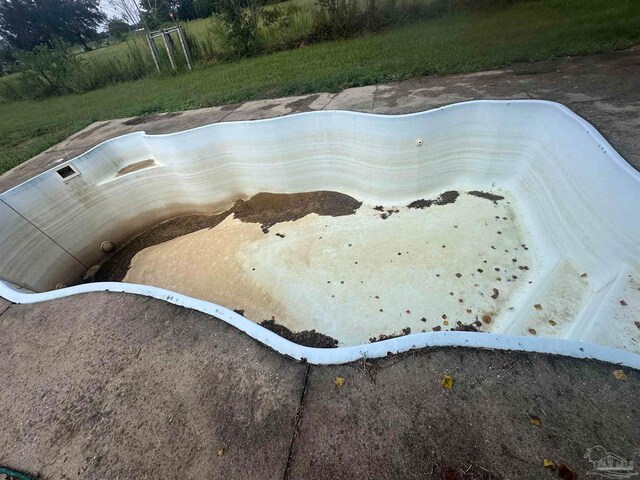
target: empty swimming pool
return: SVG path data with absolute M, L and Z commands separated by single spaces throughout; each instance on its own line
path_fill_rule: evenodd
M 211 313 L 283 353 L 316 363 L 336 363 L 431 345 L 464 345 L 531 350 L 599 358 L 639 367 L 640 339 L 640 177 L 592 126 L 561 105 L 540 101 L 477 101 L 409 115 L 385 116 L 336 111 L 307 113 L 263 121 L 222 123 L 169 135 L 130 134 L 109 141 L 0 195 L 0 271 L 2 296 L 16 302 L 31 302 L 96 290 L 126 291 L 155 297 Z

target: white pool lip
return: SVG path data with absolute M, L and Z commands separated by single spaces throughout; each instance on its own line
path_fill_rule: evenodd
M 24 293 L 0 281 L 0 296 L 18 304 L 33 304 L 93 292 L 117 292 L 133 294 L 154 298 L 176 305 L 199 311 L 217 318 L 227 323 L 267 346 L 286 356 L 315 365 L 331 365 L 348 363 L 367 358 L 377 358 L 386 357 L 389 353 L 396 354 L 420 348 L 447 347 L 468 347 L 562 355 L 575 358 L 593 359 L 640 370 L 640 355 L 623 350 L 606 347 L 589 342 L 539 337 L 526 337 L 487 333 L 451 331 L 420 333 L 413 334 L 364 345 L 334 348 L 316 348 L 303 346 L 289 341 L 254 322 L 225 307 L 164 289 L 152 286 L 115 282 L 104 282 L 79 285 L 42 293 Z
M 544 337 L 529 337 L 476 332 L 449 331 L 418 333 L 363 345 L 329 349 L 308 347 L 296 344 L 279 336 L 271 331 L 225 307 L 168 290 L 152 286 L 115 282 L 89 283 L 41 293 L 33 293 L 17 288 L 0 279 L 0 296 L 16 304 L 33 304 L 93 292 L 122 292 L 154 298 L 211 315 L 227 323 L 274 350 L 293 359 L 317 365 L 343 364 L 366 358 L 378 358 L 415 349 L 435 347 L 467 347 L 553 354 L 576 358 L 593 359 L 640 370 L 640 355 L 624 350 L 607 347 L 590 342 Z M 430 111 L 449 109 L 461 104 L 490 103 L 544 104 L 556 108 L 582 126 L 606 152 L 610 160 L 640 183 L 640 173 L 629 164 L 590 123 L 559 103 L 542 100 L 477 100 L 444 106 Z M 294 116 L 325 114 L 336 110 L 300 113 Z M 353 115 L 384 117 L 388 115 L 348 112 Z M 279 117 L 251 122 L 268 122 L 277 121 Z M 402 115 L 407 117 L 424 114 L 425 112 Z M 103 142 L 90 150 L 95 149 L 114 139 Z M 249 121 L 241 121 L 232 123 L 249 123 Z M 21 184 L 7 191 L 18 188 Z

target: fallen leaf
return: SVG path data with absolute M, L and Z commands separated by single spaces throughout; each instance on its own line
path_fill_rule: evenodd
M 449 325 L 449 322 L 446 320 L 444 320 L 443 323 L 444 326 Z M 639 327 L 640 329 L 640 326 Z
M 556 326 L 557 324 L 557 322 L 553 320 L 549 320 L 549 324 L 552 326 Z
M 341 388 L 345 385 L 346 379 L 343 377 L 336 377 L 335 379 L 335 383 L 337 387 Z
M 537 333 L 537 331 L 535 329 L 531 328 L 527 330 L 529 331 L 528 332 L 533 335 L 536 335 Z
M 578 477 L 575 471 L 570 467 L 567 465 L 563 464 L 558 467 L 558 477 L 564 480 L 578 480 Z
M 452 389 L 453 384 L 453 380 L 451 376 L 447 375 L 445 375 L 442 380 L 441 382 L 441 386 L 446 389 Z
M 218 457 L 222 457 L 224 454 L 224 450 L 225 449 L 221 448 L 217 450 L 217 453 L 216 451 Z
M 587 277 L 587 273 L 582 273 L 581 276 L 581 278 L 585 278 Z
M 530 421 L 533 426 L 539 426 L 541 425 L 541 421 L 539 417 L 531 415 L 530 416 Z
M 613 373 L 614 377 L 618 380 L 622 381 L 626 381 L 627 379 L 627 377 L 624 371 L 622 370 L 614 370 Z
M 626 301 L 624 300 L 620 300 L 620 304 L 623 306 L 627 306 L 628 305 Z
M 492 319 L 490 315 L 486 314 L 482 316 L 482 321 L 487 324 L 491 323 Z
M 535 303 L 534 308 L 539 311 L 540 310 L 542 310 L 542 308 L 541 304 L 536 304 Z
M 557 468 L 557 466 L 553 460 L 548 459 L 544 459 L 543 462 L 544 467 L 550 470 L 555 471 Z
M 637 328 L 640 329 L 640 321 L 635 321 L 637 322 L 634 322 Z

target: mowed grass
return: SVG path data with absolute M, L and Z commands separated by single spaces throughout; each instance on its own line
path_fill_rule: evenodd
M 628 47 L 640 42 L 640 2 L 633 0 L 540 0 L 483 12 L 462 12 L 393 29 L 383 33 L 360 38 L 324 43 L 239 61 L 200 68 L 191 73 L 118 84 L 85 94 L 0 104 L 0 171 L 8 170 L 95 121 L 158 112 L 175 111 L 255 99 L 327 91 L 425 75 L 475 71 L 503 66 L 512 62 L 538 60 L 559 56 L 594 53 Z

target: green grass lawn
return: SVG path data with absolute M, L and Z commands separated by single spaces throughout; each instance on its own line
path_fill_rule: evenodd
M 0 171 L 6 171 L 97 120 L 217 105 L 245 100 L 326 91 L 432 74 L 467 72 L 494 68 L 518 61 L 530 61 L 559 56 L 585 54 L 624 48 L 640 42 L 640 2 L 632 0 L 540 0 L 532 3 L 521 3 L 495 10 L 475 13 L 462 12 L 393 29 L 380 34 L 347 40 L 323 43 L 235 62 L 201 67 L 189 74 L 151 78 L 118 84 L 85 94 L 0 104 Z

